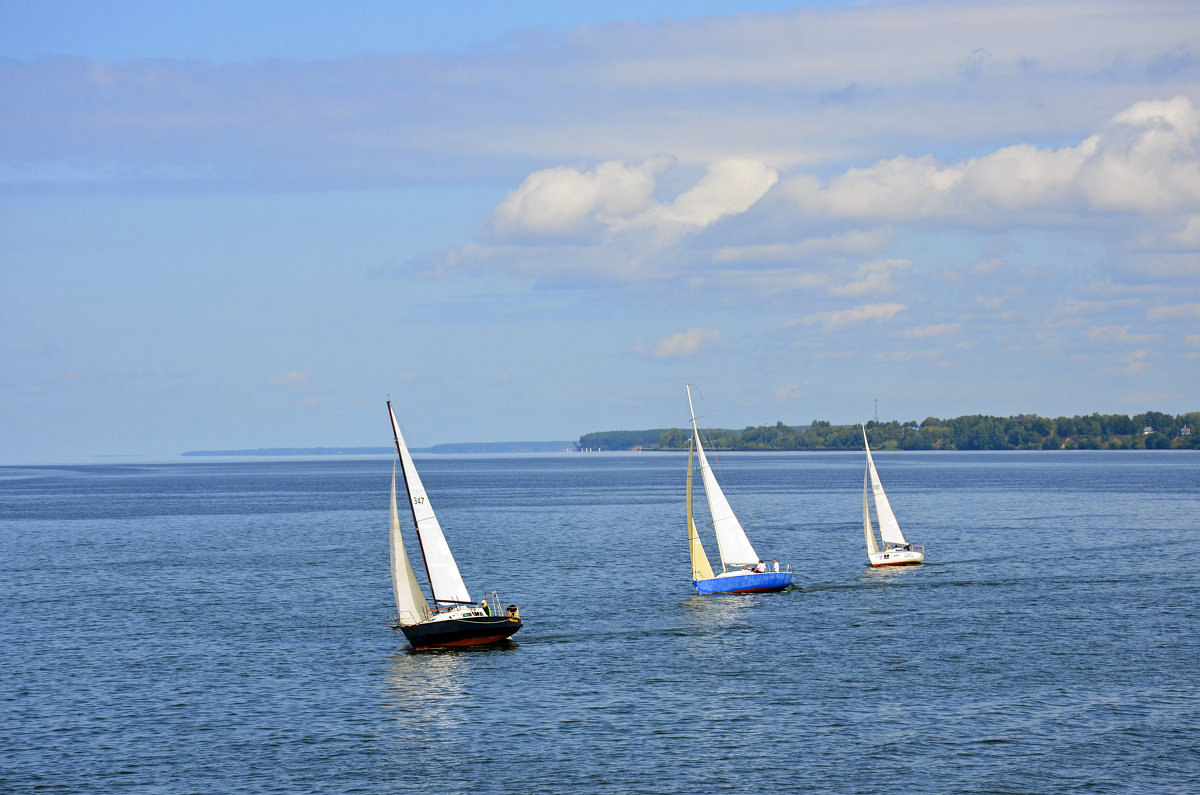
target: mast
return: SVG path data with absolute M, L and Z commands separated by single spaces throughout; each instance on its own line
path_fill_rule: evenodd
M 387 403 L 406 489 L 408 494 L 423 560 L 435 603 L 470 604 L 474 603 L 461 577 L 456 563 L 447 543 L 400 430 L 389 400 Z

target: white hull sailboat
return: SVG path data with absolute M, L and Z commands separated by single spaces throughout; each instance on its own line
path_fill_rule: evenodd
M 402 474 L 433 599 L 433 606 L 426 600 L 405 549 L 401 532 L 396 494 L 396 468 L 394 464 L 390 503 L 390 547 L 391 571 L 397 614 L 389 626 L 401 630 L 415 650 L 485 645 L 506 640 L 523 626 L 516 605 L 510 605 L 502 611 L 495 591 L 490 606 L 486 598 L 477 605 L 468 592 L 422 484 L 389 402 L 388 408 Z
M 866 549 L 870 563 L 874 567 L 909 565 L 922 563 L 924 559 L 924 547 L 909 544 L 901 531 L 879 478 L 868 443 L 864 424 L 862 428 L 866 453 L 862 506 Z M 868 505 L 868 479 L 870 486 L 879 528 L 880 542 L 876 541 Z
M 723 493 L 707 460 L 696 422 L 690 391 L 690 385 L 686 385 L 693 432 L 690 448 L 686 489 L 686 509 L 693 582 L 699 595 L 721 593 L 750 593 L 783 591 L 792 585 L 793 575 L 790 569 L 780 572 L 777 565 L 769 571 L 753 549 L 744 530 Z M 692 501 L 693 451 L 697 454 L 703 484 L 713 522 L 722 569 L 721 573 L 715 575 L 702 546 L 694 521 Z

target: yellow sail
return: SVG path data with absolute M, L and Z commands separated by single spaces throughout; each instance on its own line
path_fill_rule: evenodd
M 693 467 L 693 456 L 694 444 L 689 442 L 689 460 L 686 487 L 687 520 L 693 580 L 712 579 L 714 574 L 700 540 L 693 520 L 692 499 Z

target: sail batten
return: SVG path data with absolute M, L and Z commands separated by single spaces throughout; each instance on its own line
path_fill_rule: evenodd
M 474 604 L 472 599 L 462 579 L 453 555 L 450 550 L 399 427 L 389 401 L 388 408 L 414 522 L 434 601 L 438 603 Z
M 394 464 L 390 496 L 390 567 L 394 593 L 400 624 L 406 626 L 431 618 L 431 611 L 419 584 L 404 546 L 399 519 L 396 495 L 396 468 Z
M 687 388 L 694 443 L 698 457 L 704 489 L 709 506 L 723 570 L 731 566 L 754 565 L 760 560 L 748 539 L 744 530 L 723 493 L 709 464 L 702 445 L 694 413 L 689 386 Z

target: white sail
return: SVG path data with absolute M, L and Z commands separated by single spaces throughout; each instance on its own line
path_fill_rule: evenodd
M 712 518 L 723 569 L 730 566 L 753 565 L 760 560 L 750 543 L 744 530 L 723 493 L 707 460 L 700 438 L 690 394 L 690 387 L 685 387 L 687 390 L 695 443 L 701 470 L 702 479 Z
M 421 590 L 410 561 L 404 547 L 400 526 L 396 495 L 396 469 L 394 465 L 390 497 L 390 550 L 391 576 L 400 624 L 405 626 L 429 619 L 431 615 L 427 600 Z
M 863 428 L 864 442 L 866 450 L 867 464 L 879 527 L 881 541 L 886 546 L 890 544 L 906 545 L 905 540 L 880 481 L 867 440 L 864 424 Z
M 473 601 L 462 579 L 453 556 L 446 541 L 399 428 L 389 400 L 388 408 L 418 537 L 434 601 L 469 604 Z
M 864 479 L 862 497 L 862 507 L 866 549 L 869 555 L 878 553 L 879 549 L 876 541 L 871 522 L 868 505 L 868 470 L 864 466 Z

